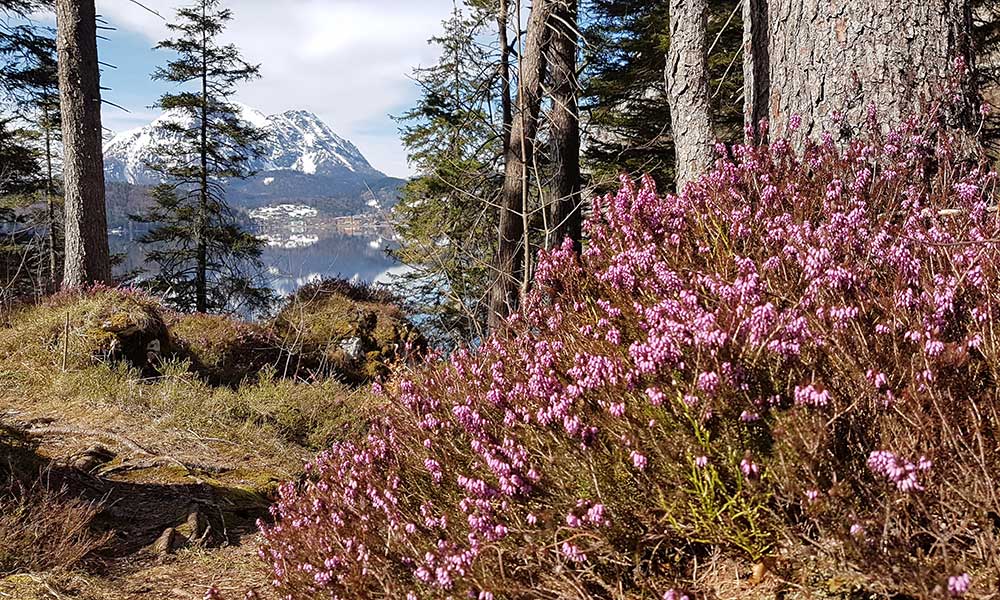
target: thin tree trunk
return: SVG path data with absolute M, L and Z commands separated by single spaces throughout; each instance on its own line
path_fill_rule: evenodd
M 707 21 L 707 0 L 671 0 L 669 10 L 670 32 L 665 79 L 676 156 L 675 161 L 676 187 L 679 193 L 686 184 L 706 172 L 712 165 L 714 154 L 714 137 L 711 124 L 709 80 L 708 76 L 706 35 Z
M 196 311 L 202 313 L 208 312 L 207 291 L 207 246 L 206 235 L 209 199 L 208 178 L 208 155 L 207 140 L 208 118 L 208 92 L 207 35 L 204 31 L 202 35 L 201 106 L 200 133 L 200 174 L 199 209 L 197 222 L 196 243 Z M 202 17 L 205 18 L 206 7 L 203 0 L 202 5 Z
M 970 48 L 971 6 L 967 0 L 925 0 L 909 2 L 886 0 L 769 0 L 767 11 L 767 60 L 769 67 L 769 92 L 753 100 L 766 101 L 772 135 L 791 138 L 794 145 L 825 130 L 842 139 L 850 135 L 850 126 L 864 124 L 867 106 L 874 105 L 881 119 L 891 125 L 919 111 L 925 103 L 939 96 L 944 85 L 956 74 L 954 59 L 962 58 L 971 72 L 973 67 Z M 794 133 L 787 125 L 794 114 L 802 118 L 801 128 Z M 969 100 L 972 95 L 971 78 L 966 77 Z
M 770 85 L 768 45 L 768 0 L 743 0 L 743 23 L 744 27 L 743 40 L 744 108 L 745 129 L 748 143 L 753 138 L 759 138 L 761 133 L 759 125 L 768 118 L 768 97 Z
M 70 288 L 94 282 L 108 283 L 112 282 L 107 226 L 102 148 L 101 105 L 96 30 L 96 14 L 94 0 L 56 0 L 58 71 L 64 151 L 65 225 L 64 229 L 65 253 L 63 287 Z
M 519 63 L 518 109 L 512 121 L 510 146 L 506 155 L 505 176 L 500 202 L 499 244 L 494 266 L 496 279 L 490 291 L 490 307 L 489 326 L 492 331 L 498 330 L 504 319 L 518 304 L 524 269 L 524 252 L 525 220 L 527 168 L 533 164 L 535 139 L 541 103 L 542 82 L 546 69 L 545 51 L 546 29 L 552 9 L 551 0 L 535 0 L 529 20 L 526 41 Z
M 511 51 L 508 33 L 510 8 L 508 0 L 500 0 L 497 18 L 499 43 L 501 52 L 500 61 L 501 96 L 502 118 L 502 152 L 505 157 L 510 149 L 510 133 L 513 117 L 510 71 Z
M 577 26 L 578 0 L 557 0 L 553 23 L 549 30 L 551 36 L 552 108 L 550 119 L 555 172 L 552 187 L 551 219 L 553 234 L 550 239 L 551 243 L 558 245 L 568 236 L 579 251 L 582 235 L 580 145 L 580 137 L 577 68 L 578 32 Z
M 46 162 L 46 176 L 45 195 L 47 212 L 49 279 L 48 289 L 51 291 L 55 289 L 57 284 L 57 278 L 56 223 L 54 201 L 54 186 L 51 139 L 52 125 L 48 105 L 43 110 Z

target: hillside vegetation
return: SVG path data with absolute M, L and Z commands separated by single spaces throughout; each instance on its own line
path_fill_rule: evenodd
M 282 344 L 286 328 L 315 316 L 303 310 L 277 324 L 243 322 L 220 316 L 177 314 L 142 292 L 99 287 L 65 293 L 5 313 L 0 324 L 0 481 L 0 597 L 160 598 L 199 598 L 210 585 L 232 580 L 234 586 L 266 588 L 254 541 L 257 518 L 265 518 L 279 482 L 298 478 L 308 457 L 335 442 L 363 435 L 375 404 L 368 392 L 340 381 L 355 381 L 404 359 L 405 340 L 398 338 L 399 354 L 388 354 L 394 331 L 411 331 L 389 300 L 340 281 L 314 285 L 339 312 L 323 314 L 330 329 L 302 334 L 312 347 L 338 347 L 344 338 L 374 329 L 382 346 L 343 364 L 351 373 L 328 366 L 322 371 L 293 366 L 299 361 L 319 365 L 323 358 Z M 313 299 L 312 310 L 324 312 L 324 300 Z M 357 305 L 346 294 L 370 297 Z
M 308 465 L 306 483 L 282 485 L 273 525 L 264 525 L 264 551 L 280 595 L 290 598 L 741 598 L 996 597 L 1000 563 L 998 544 L 997 336 L 993 325 L 999 309 L 995 173 L 968 166 L 955 139 L 913 121 L 884 136 L 874 121 L 868 134 L 840 150 L 829 137 L 796 155 L 787 143 L 741 146 L 680 196 L 659 196 L 650 178 L 595 203 L 582 258 L 567 244 L 541 256 L 531 295 L 503 330 L 477 348 L 416 370 L 384 387 L 385 412 L 365 438 L 338 442 Z

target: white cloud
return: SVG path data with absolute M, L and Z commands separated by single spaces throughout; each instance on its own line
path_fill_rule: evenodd
M 425 41 L 440 30 L 440 23 L 452 10 L 452 0 L 230 0 L 223 5 L 233 10 L 234 18 L 224 35 L 226 41 L 238 44 L 247 60 L 260 63 L 262 78 L 240 88 L 238 99 L 269 114 L 293 108 L 313 111 L 330 124 L 335 131 L 355 142 L 377 168 L 394 175 L 408 175 L 404 152 L 395 133 L 395 125 L 388 117 L 389 112 L 401 112 L 415 95 L 415 86 L 408 78 L 415 66 L 432 62 L 439 51 Z M 169 35 L 163 20 L 128 0 L 97 0 L 98 9 L 113 26 L 141 34 L 153 44 Z M 178 0 L 144 0 L 144 4 L 171 20 Z

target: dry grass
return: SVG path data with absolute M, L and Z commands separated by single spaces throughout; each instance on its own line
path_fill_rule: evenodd
M 47 487 L 44 477 L 27 484 L 12 479 L 0 492 L 0 577 L 25 572 L 36 572 L 57 568 L 74 568 L 108 541 L 109 536 L 95 533 L 91 530 L 91 524 L 100 509 L 98 505 L 71 497 L 63 490 L 54 490 Z
M 59 473 L 59 494 L 39 484 L 26 484 L 24 493 L 0 495 L 0 598 L 202 598 L 210 584 L 225 589 L 267 588 L 256 554 L 254 519 L 266 516 L 268 498 L 280 481 L 298 478 L 304 462 L 320 448 L 366 430 L 371 403 L 368 393 L 330 380 L 308 382 L 278 377 L 272 364 L 245 360 L 248 348 L 256 347 L 263 329 L 220 317 L 174 317 L 145 295 L 97 288 L 25 306 L 0 317 L 0 436 L 21 431 L 20 445 L 10 454 L 23 481 L 47 465 Z M 202 506 L 216 545 L 228 543 L 235 547 L 184 550 L 155 560 L 145 554 L 163 528 L 175 525 L 192 504 Z M 202 332 L 207 344 L 185 346 L 172 358 L 170 344 L 163 343 L 165 357 L 151 376 L 144 361 L 148 339 L 193 341 Z M 66 465 L 95 443 L 108 446 L 115 457 L 87 473 Z M 114 531 L 98 575 L 80 572 L 81 561 L 103 537 L 93 531 Z M 207 375 L 206 366 L 224 374 L 245 373 L 230 384 Z M 90 501 L 108 498 L 102 508 Z M 56 435 L 33 432 L 55 430 Z

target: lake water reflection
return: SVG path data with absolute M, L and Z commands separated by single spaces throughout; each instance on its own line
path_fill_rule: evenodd
M 326 236 L 317 236 L 314 242 L 300 247 L 266 246 L 262 256 L 266 271 L 265 276 L 269 286 L 281 296 L 290 294 L 303 285 L 322 278 L 339 277 L 365 283 L 386 282 L 389 276 L 403 268 L 387 254 L 386 250 L 393 243 L 384 239 L 353 235 L 345 235 L 334 232 Z M 147 269 L 141 244 L 129 240 L 127 234 L 112 231 L 110 236 L 112 251 L 123 256 L 124 262 L 119 268 L 121 272 L 133 272 Z

